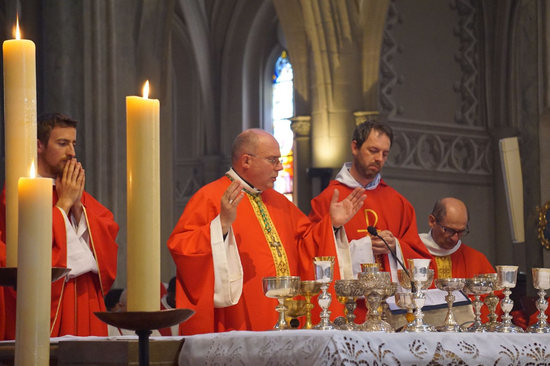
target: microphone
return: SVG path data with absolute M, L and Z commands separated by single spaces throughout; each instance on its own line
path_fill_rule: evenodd
M 374 236 L 380 238 L 386 246 L 388 250 L 389 250 L 393 257 L 399 264 L 402 268 L 409 278 L 411 283 L 411 290 L 412 292 L 416 292 L 416 288 L 411 276 L 409 272 L 393 250 L 391 248 L 385 240 L 378 234 L 377 229 L 373 226 L 368 226 L 367 230 L 371 236 Z

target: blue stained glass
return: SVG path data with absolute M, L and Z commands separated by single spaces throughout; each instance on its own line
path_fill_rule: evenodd
M 284 168 L 280 173 L 274 185 L 274 189 L 283 194 L 292 201 L 293 183 L 293 135 L 288 118 L 292 117 L 294 112 L 293 95 L 293 72 L 291 63 L 289 62 L 287 52 L 283 51 L 275 64 L 273 76 L 273 127 L 274 135 L 280 145 Z

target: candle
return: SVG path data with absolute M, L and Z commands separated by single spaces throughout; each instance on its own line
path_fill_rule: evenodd
M 50 329 L 52 241 L 52 180 L 48 178 L 20 178 L 18 182 L 19 220 L 19 246 L 17 286 L 15 365 L 49 365 L 49 357 L 50 345 L 49 341 Z M 31 177 L 35 176 L 33 171 Z
M 16 33 L 16 39 L 3 42 L 4 82 L 5 141 L 6 173 L 5 183 L 6 195 L 6 267 L 17 267 L 18 227 L 18 195 L 17 187 L 19 178 L 27 175 L 32 161 L 36 161 L 37 154 L 36 99 L 36 81 L 35 46 L 32 41 L 20 39 L 18 22 L 17 20 Z
M 160 169 L 159 120 L 159 101 L 155 99 L 148 99 L 149 84 L 147 80 L 143 91 L 144 97 L 130 96 L 126 98 L 127 112 L 127 216 L 128 220 L 127 251 L 127 275 L 128 293 L 127 307 L 128 311 L 158 311 L 160 307 Z

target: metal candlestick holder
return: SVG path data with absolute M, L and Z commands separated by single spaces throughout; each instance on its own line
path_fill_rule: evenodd
M 275 330 L 283 330 L 292 329 L 287 323 L 285 319 L 285 312 L 289 309 L 285 304 L 285 299 L 290 299 L 298 295 L 300 287 L 300 277 L 296 276 L 281 276 L 279 277 L 265 277 L 262 279 L 263 283 L 263 291 L 266 297 L 270 298 L 274 298 L 278 300 L 278 304 L 275 309 L 279 314 L 278 321 L 273 328 Z
M 495 295 L 495 291 L 499 291 L 503 289 L 500 285 L 497 273 L 488 273 L 486 274 L 480 274 L 475 277 L 487 279 L 491 281 L 493 285 L 491 291 L 485 298 L 484 302 L 487 307 L 489 311 L 488 317 L 489 321 L 484 324 L 485 328 L 490 332 L 494 332 L 498 326 L 503 324 L 497 320 L 499 316 L 495 313 L 499 302 L 499 298 Z
M 193 315 L 196 311 L 189 309 L 168 309 L 170 310 L 152 311 L 113 312 L 96 312 L 94 313 L 100 320 L 109 325 L 116 327 L 135 331 L 138 336 L 139 342 L 139 366 L 149 365 L 149 337 L 153 329 L 167 328 L 185 321 Z
M 539 312 L 538 317 L 537 315 L 538 321 L 534 324 L 527 328 L 526 332 L 535 333 L 550 333 L 550 327 L 547 321 L 548 316 L 544 313 L 548 307 L 548 302 L 545 298 L 546 294 L 546 290 L 550 289 L 550 269 L 544 268 L 532 268 L 533 284 L 538 291 L 539 298 L 536 302 L 536 306 Z
M 465 279 L 461 278 L 440 278 L 435 280 L 435 284 L 438 289 L 448 292 L 445 298 L 448 308 L 447 314 L 443 325 L 436 327 L 436 330 L 440 332 L 460 332 L 460 326 L 456 321 L 452 309 L 455 298 L 453 294 L 454 291 L 463 289 L 465 284 Z
M 16 291 L 17 283 L 17 267 L 2 267 L 0 270 L 0 287 L 13 287 Z M 69 273 L 71 269 L 63 267 L 53 267 L 51 271 L 51 282 L 55 282 Z
M 504 288 L 503 292 L 505 296 L 501 301 L 501 308 L 504 313 L 502 317 L 502 324 L 495 329 L 496 332 L 505 333 L 523 333 L 523 329 L 511 323 L 512 316 L 510 314 L 514 304 L 513 300 L 509 297 L 511 293 L 511 288 L 515 288 L 517 281 L 518 266 L 504 266 L 496 266 L 498 276 L 499 284 Z
M 330 315 L 331 313 L 328 309 L 332 300 L 331 294 L 327 291 L 330 283 L 333 279 L 334 266 L 335 256 L 321 256 L 319 257 L 314 257 L 313 259 L 315 274 L 315 280 L 321 284 L 321 293 L 318 297 L 318 303 L 322 310 L 320 317 L 321 318 L 320 323 L 316 325 L 313 329 L 322 330 L 331 330 L 336 328 L 330 320 Z
M 306 281 L 301 281 L 299 294 L 305 298 L 306 302 L 306 322 L 303 327 L 303 329 L 312 329 L 313 325 L 311 319 L 311 310 L 315 307 L 311 302 L 311 298 L 319 294 L 321 290 L 321 284 L 315 281 L 308 280 Z
M 344 280 L 335 280 L 335 292 L 338 297 L 344 299 L 345 311 L 345 320 L 344 324 L 339 325 L 338 329 L 353 331 L 359 330 L 359 327 L 354 323 L 355 316 L 354 312 L 357 306 L 356 301 L 357 297 L 364 295 L 364 288 L 362 282 L 356 279 L 348 279 Z
M 462 328 L 461 331 L 478 333 L 482 333 L 487 332 L 486 327 L 482 324 L 481 319 L 481 307 L 483 306 L 483 302 L 479 299 L 481 295 L 490 293 L 492 291 L 493 281 L 483 278 L 472 278 L 466 280 L 464 288 L 464 292 L 470 295 L 474 295 L 474 300 L 472 304 L 474 309 L 474 323 L 470 326 L 466 328 Z

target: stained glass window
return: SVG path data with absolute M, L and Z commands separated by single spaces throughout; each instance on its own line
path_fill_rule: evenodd
M 294 112 L 293 95 L 293 70 L 286 51 L 282 51 L 281 55 L 276 62 L 273 77 L 273 127 L 274 135 L 280 146 L 284 169 L 280 173 L 274 185 L 274 189 L 283 194 L 292 202 L 293 184 L 293 135 L 288 118 L 292 117 Z

